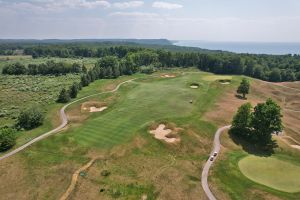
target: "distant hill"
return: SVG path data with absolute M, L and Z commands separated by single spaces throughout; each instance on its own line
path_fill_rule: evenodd
M 151 45 L 172 45 L 172 42 L 166 39 L 47 39 L 43 40 L 29 39 L 0 39 L 0 44 L 55 44 L 76 43 L 114 43 L 127 44 L 127 43 Z

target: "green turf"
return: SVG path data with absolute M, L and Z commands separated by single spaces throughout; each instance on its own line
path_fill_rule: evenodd
M 230 199 L 234 200 L 247 199 L 265 199 L 265 193 L 270 194 L 280 198 L 281 199 L 289 199 L 296 200 L 300 199 L 300 193 L 291 193 L 280 191 L 256 182 L 248 178 L 243 174 L 239 168 L 239 161 L 246 157 L 250 155 L 243 151 L 237 150 L 225 153 L 225 159 L 217 161 L 216 165 L 212 169 L 213 175 L 209 177 L 210 182 L 214 182 L 218 186 L 218 190 L 222 191 L 230 196 Z M 295 155 L 286 154 L 282 154 L 281 151 L 273 155 L 278 159 L 286 161 L 295 165 L 300 166 L 300 162 Z M 264 191 L 264 193 L 261 192 Z
M 208 106 L 214 98 L 214 95 L 210 95 L 209 93 L 214 92 L 210 90 L 210 82 L 200 80 L 203 78 L 203 74 L 188 74 L 177 78 L 167 79 L 157 79 L 154 81 L 136 81 L 132 83 L 129 83 L 121 88 L 119 92 L 124 96 L 119 103 L 113 109 L 111 108 L 106 112 L 93 119 L 88 121 L 82 126 L 72 131 L 72 134 L 79 143 L 87 146 L 91 146 L 103 148 L 109 148 L 117 144 L 123 143 L 131 139 L 132 137 L 137 131 L 150 122 L 162 119 L 186 117 L 190 115 L 200 114 L 204 107 Z M 202 87 L 197 90 L 189 89 L 189 82 L 198 82 L 202 84 Z M 194 100 L 192 105 L 189 100 Z M 218 89 L 213 88 L 214 91 L 218 91 Z
M 243 174 L 250 179 L 256 182 L 270 187 L 281 191 L 293 193 L 296 192 L 300 192 L 300 166 L 299 166 L 271 157 L 246 156 L 248 157 L 242 159 L 239 163 L 239 167 Z

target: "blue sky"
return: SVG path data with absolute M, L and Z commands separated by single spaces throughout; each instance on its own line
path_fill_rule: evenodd
M 164 38 L 176 40 L 236 41 L 279 42 L 300 42 L 300 0 L 179 0 L 157 1 L 150 0 L 140 1 L 98 0 L 0 0 L 0 38 L 34 38 L 38 39 L 51 38 L 59 38 L 63 39 L 76 38 Z

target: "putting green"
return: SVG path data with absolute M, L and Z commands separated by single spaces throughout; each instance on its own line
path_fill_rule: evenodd
M 239 161 L 238 165 L 242 173 L 247 177 L 252 180 L 256 182 L 278 190 L 291 193 L 300 192 L 300 166 L 295 165 L 291 163 L 287 162 L 271 157 L 265 157 L 249 156 Z
M 205 76 L 203 79 L 203 80 L 208 81 L 225 80 L 223 79 L 227 80 L 231 80 L 232 78 L 232 76 L 220 75 L 207 75 L 209 76 Z

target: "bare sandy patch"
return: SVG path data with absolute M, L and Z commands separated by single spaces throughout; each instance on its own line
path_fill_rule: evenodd
M 81 105 L 81 110 L 83 111 L 87 111 L 92 113 L 97 112 L 101 112 L 108 108 L 106 103 L 102 102 L 92 101 L 88 101 L 90 102 L 86 102 Z
M 197 89 L 201 86 L 197 83 L 192 83 L 190 86 L 190 88 L 195 89 Z
M 229 85 L 231 83 L 227 82 L 223 82 L 225 83 L 221 83 L 219 84 L 225 85 Z
M 164 74 L 160 76 L 163 78 L 175 78 L 177 76 L 174 74 Z
M 300 150 L 300 146 L 298 145 L 289 145 L 293 148 L 298 149 Z
M 275 136 L 275 138 L 280 139 L 286 144 L 295 149 L 299 149 L 300 151 L 300 142 L 299 142 L 293 138 L 289 136 Z
M 90 112 L 101 112 L 108 108 L 109 107 L 99 107 L 101 108 L 94 107 L 90 107 Z
M 231 79 L 220 79 L 222 80 L 218 80 L 220 84 L 224 85 L 228 85 L 231 84 Z
M 150 134 L 153 134 L 156 139 L 163 140 L 168 143 L 175 143 L 180 142 L 180 138 L 178 138 L 176 132 L 174 132 L 170 129 L 167 129 L 165 124 L 160 124 L 156 129 L 152 130 L 150 130 Z

